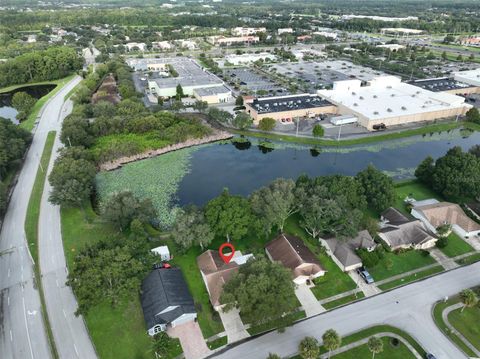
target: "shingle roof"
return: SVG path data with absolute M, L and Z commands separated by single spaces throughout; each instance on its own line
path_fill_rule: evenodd
M 180 268 L 172 268 L 170 269 L 158 269 L 149 273 L 142 283 L 141 290 L 141 303 L 147 328 L 151 328 L 157 324 L 167 324 L 184 313 L 195 313 L 194 301 L 189 291 Z M 169 307 L 173 307 L 178 306 L 176 309 L 160 314 L 164 310 Z
M 420 245 L 431 240 L 436 238 L 428 232 L 420 220 L 413 220 L 408 222 L 402 223 L 395 226 L 389 226 L 381 229 L 380 232 L 393 248 L 403 245 Z
M 457 225 L 467 232 L 480 230 L 480 225 L 467 216 L 458 204 L 446 202 L 441 202 L 423 206 L 415 206 L 415 210 L 423 214 L 424 217 L 436 228 L 445 223 Z
M 325 241 L 331 251 L 336 258 L 341 262 L 344 267 L 348 267 L 354 265 L 362 263 L 361 259 L 355 252 L 357 249 L 374 247 L 376 245 L 368 231 L 364 230 L 359 232 L 357 236 L 354 238 L 344 240 L 340 240 L 336 238 L 326 239 Z
M 266 245 L 266 249 L 274 261 L 279 261 L 286 267 L 292 270 L 295 278 L 301 275 L 308 276 L 319 272 L 324 271 L 321 264 L 316 257 L 305 245 L 302 240 L 296 237 L 282 234 L 280 234 L 277 238 L 273 240 Z
M 399 224 L 404 223 L 409 221 L 409 218 L 408 218 L 394 207 L 390 207 L 381 213 L 382 217 L 390 223 L 393 224 Z

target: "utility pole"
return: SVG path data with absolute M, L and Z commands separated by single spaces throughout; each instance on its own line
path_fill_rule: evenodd
M 341 141 L 340 140 L 341 133 L 342 125 L 341 123 L 339 130 L 338 137 L 337 136 L 337 141 Z
M 299 124 L 299 120 L 300 120 L 298 116 L 296 119 L 297 124 L 296 131 L 296 137 L 298 137 Z

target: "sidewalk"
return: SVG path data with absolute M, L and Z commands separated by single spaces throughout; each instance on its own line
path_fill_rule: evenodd
M 457 303 L 446 308 L 442 313 L 442 319 L 447 326 L 450 332 L 451 332 L 455 335 L 471 350 L 475 353 L 477 357 L 480 357 L 480 351 L 474 346 L 457 330 L 452 326 L 448 320 L 448 315 L 453 311 L 459 309 L 463 307 L 463 303 Z

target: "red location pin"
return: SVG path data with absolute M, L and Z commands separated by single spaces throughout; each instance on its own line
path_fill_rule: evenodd
M 227 264 L 228 264 L 233 257 L 234 255 L 235 250 L 234 246 L 230 243 L 223 243 L 219 248 L 219 254 L 223 261 Z M 231 251 L 231 253 L 227 255 L 224 254 L 223 251 L 225 248 L 229 248 Z

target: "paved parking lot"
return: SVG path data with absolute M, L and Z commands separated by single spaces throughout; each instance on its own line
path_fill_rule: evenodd
M 253 70 L 248 68 L 239 68 L 235 69 L 230 69 L 225 71 L 225 80 L 231 85 L 237 83 L 240 87 L 245 89 L 249 92 L 253 94 L 258 91 L 265 92 L 270 96 L 279 95 L 284 95 L 288 94 L 287 89 L 277 84 L 266 76 L 257 73 Z

